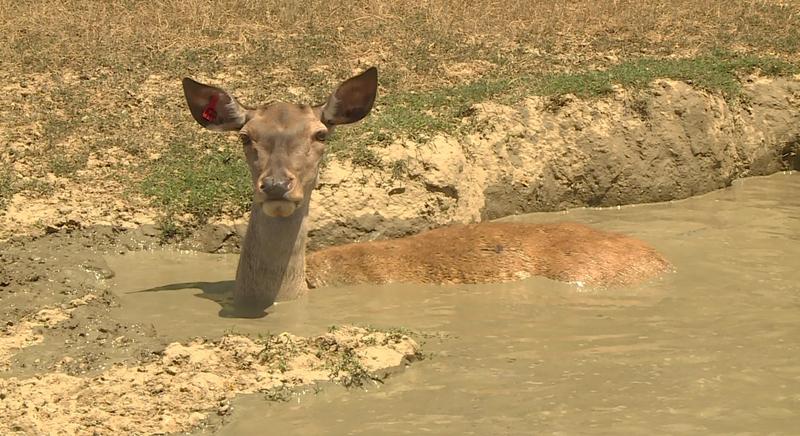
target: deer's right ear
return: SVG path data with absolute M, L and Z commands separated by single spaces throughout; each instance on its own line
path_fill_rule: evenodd
M 251 109 L 241 105 L 235 98 L 222 89 L 197 82 L 187 77 L 183 79 L 183 90 L 189 108 L 194 119 L 205 128 L 217 131 L 231 131 L 241 129 L 251 115 Z

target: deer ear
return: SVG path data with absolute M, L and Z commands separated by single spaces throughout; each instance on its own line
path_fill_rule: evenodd
M 241 129 L 250 117 L 251 110 L 243 106 L 232 96 L 222 89 L 197 82 L 187 77 L 183 79 L 183 90 L 189 108 L 194 119 L 205 128 L 217 131 L 229 131 Z
M 377 70 L 374 66 L 361 73 L 345 81 L 332 93 L 327 102 L 322 106 L 322 122 L 328 125 L 346 124 L 358 121 L 365 117 L 372 109 L 377 93 Z

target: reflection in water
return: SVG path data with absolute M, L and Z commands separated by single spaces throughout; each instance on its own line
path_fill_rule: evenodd
M 346 323 L 404 327 L 437 335 L 424 345 L 433 356 L 369 391 L 348 391 L 334 386 L 290 403 L 269 403 L 256 395 L 238 400 L 232 420 L 219 434 L 344 434 L 399 434 L 474 435 L 558 433 L 669 434 L 796 434 L 800 424 L 800 249 L 800 174 L 783 175 L 740 181 L 732 188 L 684 201 L 600 210 L 589 209 L 508 218 L 536 222 L 574 220 L 637 236 L 656 246 L 675 266 L 675 272 L 640 287 L 598 292 L 540 279 L 500 285 L 422 286 L 365 286 L 313 291 L 308 298 L 272 307 L 265 318 L 236 320 L 215 316 L 222 304 L 207 297 L 223 290 L 235 271 L 235 256 L 188 255 L 171 253 L 139 253 L 110 259 L 122 304 L 119 316 L 150 323 L 172 339 L 219 334 L 231 330 L 248 333 L 289 330 L 299 334 L 318 334 L 329 325 Z M 192 281 L 188 289 L 137 293 L 127 292 L 164 287 L 174 289 Z

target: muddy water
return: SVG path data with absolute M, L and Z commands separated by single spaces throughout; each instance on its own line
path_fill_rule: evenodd
M 228 331 L 255 333 L 287 331 L 314 335 L 332 324 L 349 323 L 404 327 L 429 334 L 424 349 L 433 356 L 388 380 L 387 384 L 362 391 L 330 387 L 315 395 L 304 395 L 289 403 L 270 403 L 255 395 L 238 400 L 230 421 L 218 434 L 397 434 L 476 435 L 556 433 L 567 434 L 798 434 L 800 427 L 800 173 L 742 180 L 731 188 L 681 202 L 597 210 L 582 209 L 558 214 L 535 214 L 511 219 L 537 222 L 575 220 L 641 237 L 660 249 L 675 265 L 675 272 L 637 288 L 597 291 L 536 278 L 507 285 L 427 287 L 419 286 L 368 286 L 320 290 L 303 300 L 278 305 L 261 319 L 228 318 L 226 295 L 235 267 L 235 257 L 169 253 L 142 253 L 110 259 L 122 305 L 116 316 L 153 324 L 159 332 L 180 340 L 193 335 L 211 336 Z

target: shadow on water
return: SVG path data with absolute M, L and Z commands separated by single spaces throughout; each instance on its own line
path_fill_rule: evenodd
M 254 307 L 242 307 L 234 305 L 233 292 L 235 281 L 231 280 L 225 280 L 221 281 L 210 281 L 206 282 L 202 281 L 175 283 L 142 290 L 126 292 L 126 294 L 135 294 L 156 292 L 179 291 L 190 289 L 197 289 L 202 292 L 193 296 L 212 301 L 218 304 L 220 307 L 218 314 L 221 318 L 246 318 L 253 319 L 262 318 L 268 315 L 268 312 L 260 308 Z

